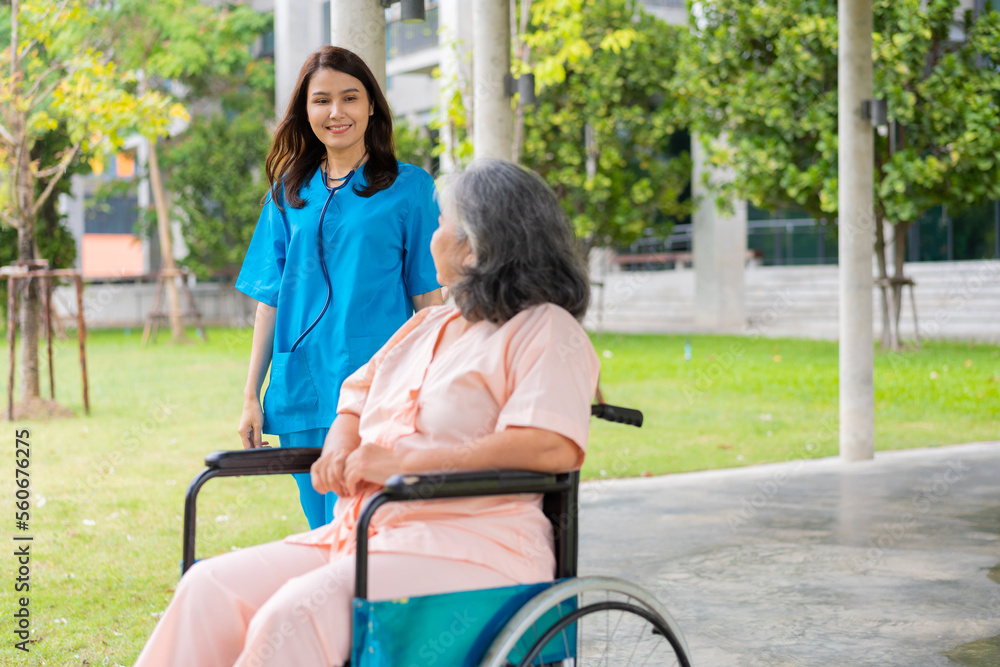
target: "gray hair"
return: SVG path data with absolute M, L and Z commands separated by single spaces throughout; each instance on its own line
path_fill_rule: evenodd
M 570 224 L 554 193 L 539 176 L 510 162 L 493 159 L 475 160 L 464 172 L 449 178 L 445 186 L 445 204 L 456 217 L 456 224 L 469 241 L 476 258 L 475 266 L 467 267 L 461 280 L 450 289 L 464 317 L 471 321 L 487 320 L 501 324 L 529 306 L 550 302 L 565 309 L 579 320 L 585 315 L 590 296 L 588 273 Z

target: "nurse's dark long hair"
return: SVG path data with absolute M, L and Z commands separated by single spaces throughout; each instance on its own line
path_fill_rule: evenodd
M 369 197 L 393 184 L 399 172 L 394 150 L 391 110 L 373 74 L 362 58 L 347 49 L 331 46 L 325 46 L 309 55 L 301 70 L 286 111 L 275 132 L 265 166 L 271 197 L 280 204 L 285 202 L 294 208 L 301 208 L 306 202 L 300 195 L 300 188 L 319 166 L 326 153 L 326 148 L 313 131 L 308 121 L 307 102 L 308 89 L 313 74 L 320 69 L 331 69 L 345 73 L 360 80 L 365 88 L 374 113 L 370 116 L 364 139 L 368 159 L 363 169 L 368 185 L 363 188 L 353 188 L 360 196 Z M 284 183 L 284 198 L 281 197 L 281 184 Z

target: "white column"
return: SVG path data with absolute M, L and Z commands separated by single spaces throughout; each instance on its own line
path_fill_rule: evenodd
M 873 16 L 871 0 L 838 0 L 839 25 L 838 116 L 839 153 L 839 263 L 840 285 L 839 303 L 840 351 L 839 383 L 840 413 L 840 457 L 849 461 L 873 458 L 874 449 L 873 330 L 873 293 L 872 260 L 874 238 L 873 131 L 869 121 L 861 117 L 861 101 L 873 98 L 872 34 Z
M 140 179 L 137 189 L 137 206 L 140 211 L 148 211 L 152 204 L 148 166 L 149 144 L 148 139 L 142 138 L 138 143 L 136 149 L 136 169 Z M 143 269 L 145 273 L 154 273 L 159 269 L 153 263 L 151 236 L 145 233 L 142 238 Z
M 274 4 L 274 37 L 275 59 L 275 115 L 279 118 L 283 117 L 302 66 L 308 55 L 320 47 L 322 39 L 321 23 L 320 19 L 322 15 L 321 6 L 314 0 L 277 0 Z M 331 0 L 335 5 L 339 0 Z
M 386 30 L 385 11 L 379 0 L 331 0 L 331 44 L 349 49 L 361 56 L 376 77 L 383 94 L 386 90 Z
M 510 160 L 512 156 L 513 126 L 513 115 L 511 99 L 505 93 L 504 81 L 511 65 L 510 0 L 473 0 L 473 122 L 474 158 L 490 157 Z
M 732 179 L 732 174 L 727 171 L 713 170 L 706 162 L 706 156 L 699 137 L 695 135 L 691 138 L 692 169 L 692 187 L 696 209 L 692 216 L 693 238 L 693 266 L 695 274 L 695 304 L 694 317 L 696 326 L 709 331 L 723 333 L 743 333 L 745 326 L 745 268 L 747 248 L 747 208 L 744 200 L 731 202 L 733 212 L 725 213 L 719 210 L 715 202 L 716 192 L 712 186 Z M 710 185 L 703 184 L 703 174 L 710 173 Z
M 451 99 L 461 88 L 460 76 L 461 72 L 460 54 L 467 46 L 460 43 L 460 0 L 440 0 L 439 5 L 439 42 L 440 64 L 438 110 L 441 126 L 439 139 L 444 149 L 440 157 L 440 171 L 445 174 L 454 172 L 457 166 L 452 158 L 455 148 L 453 138 L 454 129 L 449 119 L 448 108 Z

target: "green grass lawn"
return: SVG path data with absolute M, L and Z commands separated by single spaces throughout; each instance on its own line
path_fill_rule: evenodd
M 212 330 L 207 345 L 139 347 L 139 332 L 93 332 L 88 341 L 91 415 L 74 419 L 7 424 L 11 455 L 15 427 L 30 429 L 33 495 L 31 608 L 34 639 L 29 656 L 13 649 L 13 636 L 6 633 L 0 649 L 1 665 L 131 665 L 171 595 L 179 573 L 181 517 L 184 490 L 208 451 L 240 447 L 236 433 L 250 344 L 250 330 Z M 599 335 L 593 339 L 603 365 L 602 384 L 608 402 L 642 409 L 647 419 L 642 430 L 595 421 L 585 475 L 590 478 L 647 475 L 835 455 L 837 451 L 837 347 L 831 342 L 692 336 L 692 359 L 684 361 L 684 337 Z M 1000 347 L 930 342 L 921 352 L 876 355 L 876 437 L 879 450 L 1000 439 Z M 199 556 L 207 556 L 306 529 L 291 478 L 214 479 L 201 493 L 199 508 Z M 80 415 L 83 411 L 75 340 L 56 344 L 57 399 Z M 5 619 L 13 608 L 14 558 L 2 558 Z M 13 495 L 12 464 L 2 482 L 5 498 Z M 0 377 L 7 378 L 6 353 L 0 363 Z

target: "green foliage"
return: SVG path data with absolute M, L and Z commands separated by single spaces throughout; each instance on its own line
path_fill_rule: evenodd
M 897 148 L 883 165 L 877 193 L 887 217 L 895 222 L 915 221 L 924 211 L 942 204 L 962 206 L 1000 198 L 1000 16 L 1000 12 L 986 12 L 973 22 L 970 15 L 956 22 L 957 0 L 932 0 L 922 9 L 919 0 L 892 1 L 880 0 L 876 5 L 877 32 L 874 43 L 876 92 L 887 99 L 891 117 L 902 126 Z M 949 41 L 952 31 L 959 26 L 966 38 L 958 43 Z M 880 137 L 877 149 L 888 154 L 887 139 Z
M 665 235 L 674 222 L 689 215 L 692 204 L 687 197 L 691 166 L 686 134 L 678 124 L 679 114 L 675 95 L 663 84 L 672 74 L 682 30 L 652 17 L 634 0 L 598 0 L 584 4 L 583 0 L 532 0 L 527 32 L 522 36 L 528 55 L 512 64 L 516 73 L 532 72 L 536 75 L 537 105 L 524 110 L 524 132 L 519 161 L 539 173 L 556 192 L 585 246 L 627 245 L 648 228 Z M 466 164 L 473 155 L 466 101 L 472 92 L 460 90 L 455 81 L 442 81 L 449 122 L 440 132 L 452 132 L 453 158 L 458 165 Z M 517 2 L 518 17 L 526 8 L 527 0 Z
M 189 255 L 181 262 L 202 278 L 217 274 L 235 275 L 244 256 L 260 212 L 259 201 L 268 188 L 262 169 L 270 141 L 269 123 L 273 115 L 273 63 L 252 57 L 251 47 L 257 37 L 271 25 L 272 15 L 255 12 L 246 5 L 214 7 L 196 0 L 164 0 L 153 3 L 142 0 L 124 0 L 116 4 L 116 32 L 124 36 L 115 52 L 121 60 L 148 72 L 150 84 L 178 96 L 195 111 L 187 128 L 161 144 L 164 180 L 171 193 L 172 214 L 180 220 Z M 148 224 L 156 224 L 152 215 L 146 215 Z
M 39 210 L 36 222 L 36 244 L 38 248 L 38 257 L 49 260 L 50 268 L 68 268 L 74 265 L 77 255 L 76 241 L 64 224 L 65 220 L 58 210 L 58 195 L 68 193 L 70 189 L 70 180 L 64 177 L 56 186 L 52 197 L 46 200 Z M 68 148 L 68 136 L 57 131 L 47 133 L 38 139 L 34 145 L 32 157 L 41 163 L 48 164 L 57 160 L 59 155 Z M 15 228 L 0 225 L 0 266 L 10 265 L 17 257 L 17 232 Z M 7 298 L 7 280 L 0 283 L 0 318 L 6 318 Z M 69 165 L 66 175 L 79 173 L 88 167 L 78 159 Z M 43 183 L 36 183 L 36 197 L 41 194 Z
M 171 142 L 164 152 L 164 165 L 170 176 L 175 211 L 180 213 L 183 234 L 189 252 L 183 263 L 203 278 L 219 273 L 235 277 L 250 241 L 260 212 L 260 199 L 268 188 L 262 166 L 270 141 L 270 133 L 265 123 L 265 117 L 251 109 L 229 116 L 220 113 L 195 115 L 186 132 Z
M 20 227 L 32 225 L 38 212 L 23 196 L 24 188 L 59 181 L 72 161 L 79 155 L 95 155 L 115 150 L 133 130 L 152 137 L 165 133 L 170 118 L 184 115 L 183 109 L 170 105 L 161 94 L 134 94 L 136 79 L 135 71 L 119 68 L 96 48 L 107 20 L 106 11 L 78 0 L 69 0 L 59 3 L 27 1 L 21 3 L 16 18 L 7 9 L 2 17 L 10 21 L 17 19 L 18 43 L 15 72 L 5 66 L 0 81 L 0 175 L 4 187 L 0 199 L 0 211 L 8 223 Z M 28 170 L 17 163 L 18 155 L 34 152 L 36 142 L 54 131 L 66 138 L 65 148 L 53 161 L 36 163 Z M 7 36 L 2 59 L 9 64 L 15 59 L 10 46 L 12 31 Z
M 694 130 L 708 140 L 711 162 L 735 168 L 735 179 L 723 194 L 743 196 L 762 209 L 800 206 L 819 219 L 837 214 L 837 4 L 820 0 L 791 0 L 787 2 L 750 4 L 737 0 L 714 0 L 699 3 L 675 77 Z M 876 136 L 878 208 L 894 224 L 912 221 L 928 208 L 944 203 L 972 203 L 1000 195 L 1000 74 L 993 64 L 1000 62 L 1000 14 L 988 11 L 970 25 L 957 14 L 958 0 L 877 0 L 874 5 L 875 97 L 888 99 L 889 119 L 898 123 L 896 151 L 889 157 L 889 138 Z M 957 26 L 965 29 L 967 38 L 958 44 L 947 41 Z M 729 146 L 712 141 L 724 135 Z
M 525 134 L 522 162 L 542 175 L 558 194 L 580 237 L 589 245 L 613 245 L 629 243 L 650 227 L 665 234 L 671 224 L 690 213 L 690 201 L 685 199 L 690 176 L 690 157 L 679 131 L 675 97 L 663 84 L 672 76 L 682 30 L 646 14 L 637 3 L 627 0 L 606 0 L 590 3 L 584 13 L 579 0 L 539 0 L 532 5 L 531 33 L 526 36 L 535 66 L 523 62 L 520 69 L 533 68 L 540 84 L 537 106 L 525 112 Z
M 116 56 L 120 61 L 143 69 L 153 80 L 178 82 L 191 89 L 190 98 L 217 97 L 219 80 L 248 79 L 250 87 L 259 88 L 265 84 L 259 78 L 268 75 L 268 68 L 251 58 L 250 49 L 254 39 L 272 24 L 271 14 L 254 12 L 249 6 L 236 4 L 219 7 L 193 0 L 119 0 L 115 3 L 114 16 L 115 32 L 121 37 L 116 40 Z
M 791 0 L 787 2 L 747 3 L 737 0 L 713 0 L 699 4 L 699 14 L 686 35 L 675 75 L 676 88 L 692 127 L 705 141 L 724 136 L 729 145 L 713 142 L 708 152 L 711 164 L 735 168 L 735 177 L 721 197 L 742 196 L 766 211 L 797 205 L 819 219 L 836 208 L 837 122 L 837 55 L 836 4 L 823 0 Z
M 433 142 L 425 129 L 412 127 L 403 119 L 397 119 L 393 126 L 396 155 L 398 160 L 426 168 L 430 166 L 430 162 L 434 152 Z

